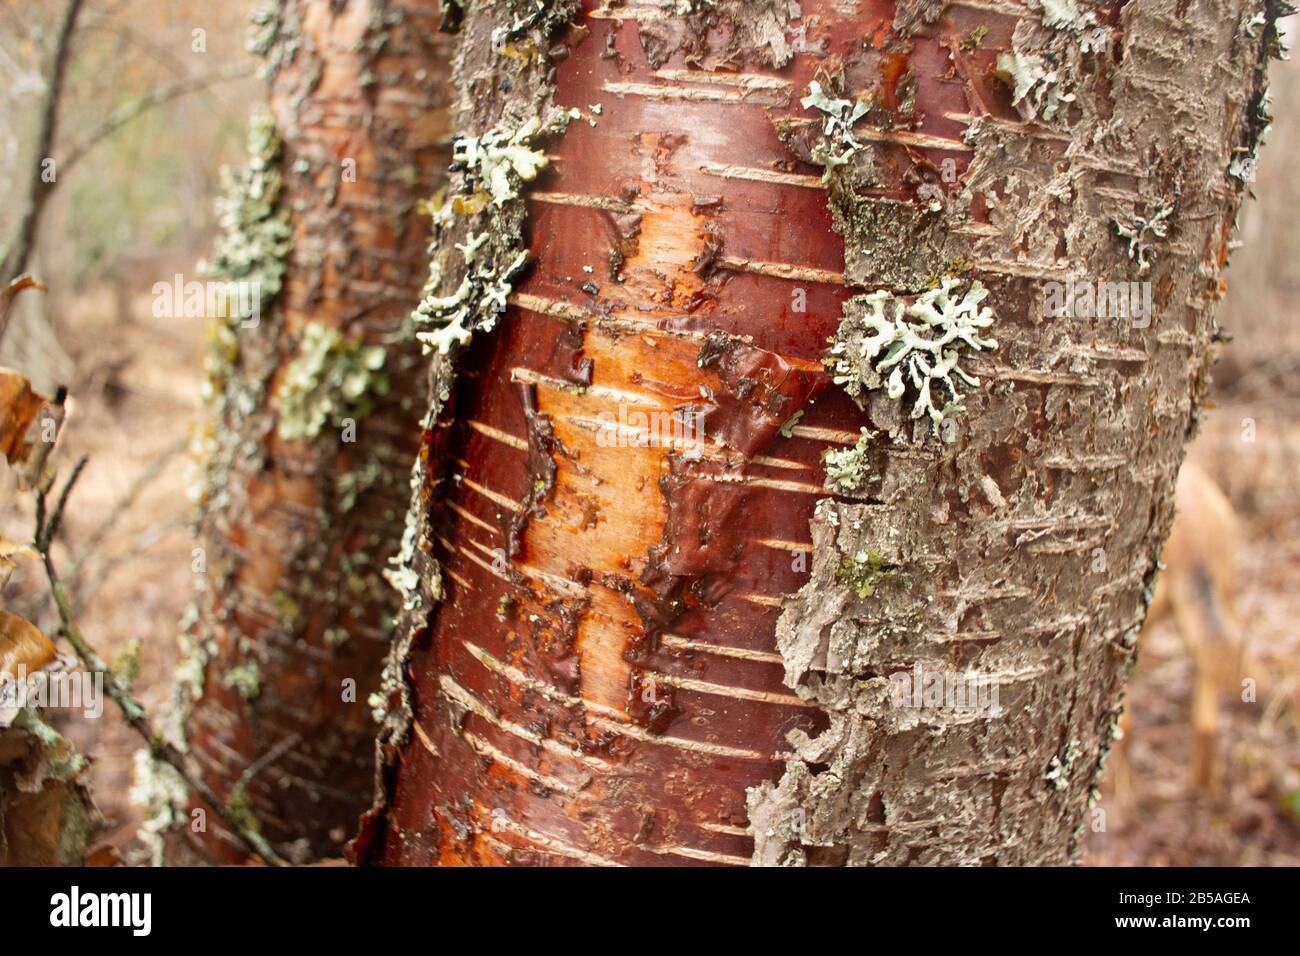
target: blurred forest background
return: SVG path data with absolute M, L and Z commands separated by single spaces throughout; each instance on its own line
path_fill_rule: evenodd
M 249 108 L 264 99 L 254 57 L 244 49 L 252 0 L 87 0 L 75 37 L 53 157 L 81 156 L 60 168 L 29 269 L 50 285 L 48 294 L 26 293 L 0 348 L 0 364 L 20 369 L 43 391 L 69 386 L 69 414 L 57 458 L 65 470 L 83 453 L 90 461 L 73 496 L 56 554 L 74 595 L 86 635 L 108 659 L 140 648 L 136 693 L 151 710 L 167 698 L 179 620 L 189 599 L 193 466 L 187 447 L 202 410 L 204 320 L 152 317 L 152 286 L 179 273 L 190 279 L 211 245 L 222 163 L 241 163 Z M 1237 609 L 1252 655 L 1259 700 L 1230 708 L 1223 733 L 1225 786 L 1213 797 L 1190 797 L 1186 788 L 1192 665 L 1171 623 L 1145 633 L 1129 694 L 1131 785 L 1117 790 L 1112 771 L 1103 788 L 1104 829 L 1090 833 L 1085 861 L 1093 864 L 1216 865 L 1300 864 L 1300 246 L 1300 63 L 1273 63 L 1274 122 L 1254 187 L 1259 199 L 1246 205 L 1219 320 L 1233 341 L 1220 350 L 1211 403 L 1190 454 L 1218 481 L 1238 511 L 1246 532 L 1239 546 Z M 11 235 L 28 172 L 62 0 L 0 0 L 0 243 Z M 110 705 L 100 721 L 55 712 L 54 722 L 95 760 L 92 777 L 98 802 L 111 821 L 108 843 L 129 847 L 141 813 L 128 799 L 136 739 Z M 57 627 L 40 581 L 15 578 L 5 597 L 51 634 Z M 30 535 L 31 515 L 0 517 L 0 530 L 20 539 Z

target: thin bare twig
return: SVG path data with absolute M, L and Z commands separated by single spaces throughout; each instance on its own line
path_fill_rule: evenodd
M 109 513 L 91 533 L 73 558 L 68 569 L 68 575 L 75 581 L 80 580 L 81 570 L 86 561 L 91 557 L 116 525 L 135 503 L 146 488 L 162 474 L 174 459 L 188 447 L 188 439 L 183 439 L 172 444 L 146 464 L 127 491 L 112 507 Z
M 227 67 L 205 75 L 189 77 L 155 89 L 113 112 L 104 123 L 68 151 L 58 166 L 61 175 L 65 175 L 93 148 L 128 123 L 151 110 L 191 93 L 201 91 L 220 83 L 249 76 L 253 71 L 253 66 L 241 64 Z
M 265 753 L 252 762 L 243 772 L 230 793 L 230 803 L 237 806 L 242 804 L 246 789 L 260 772 L 269 766 L 302 741 L 302 735 L 296 732 L 286 737 Z
M 184 439 L 173 444 L 149 461 L 125 493 L 112 507 L 109 513 L 91 533 L 71 558 L 64 577 L 74 598 L 74 611 L 78 616 L 82 613 L 110 574 L 122 568 L 125 563 L 140 557 L 142 551 L 152 546 L 161 535 L 151 532 L 153 537 L 138 535 L 125 555 L 101 561 L 92 578 L 86 579 L 86 565 L 96 554 L 110 533 L 136 502 L 145 489 L 157 479 L 174 459 L 188 447 L 188 441 Z M 50 603 L 51 594 L 43 592 L 34 598 L 23 614 L 32 619 Z M 181 521 L 165 525 L 156 531 L 166 532 L 185 526 L 186 522 Z
M 84 0 L 69 0 L 56 42 L 50 81 L 42 105 L 36 155 L 23 212 L 15 237 L 4 255 L 0 271 L 0 286 L 21 273 L 31 258 L 45 205 L 70 170 L 96 146 L 133 120 L 158 107 L 189 94 L 205 90 L 214 85 L 250 75 L 254 66 L 247 64 L 234 65 L 200 76 L 189 76 L 169 85 L 158 87 L 112 113 L 103 124 L 74 146 L 54 165 L 58 175 L 48 183 L 43 181 L 44 160 L 51 159 L 69 57 L 71 41 Z M 0 324 L 0 342 L 4 335 L 4 326 Z
M 76 462 L 56 502 L 54 509 L 46 517 L 45 510 L 45 494 L 38 494 L 37 503 L 37 531 L 35 543 L 38 552 L 47 552 L 61 527 L 63 516 L 71 490 L 79 478 L 88 461 L 88 456 L 83 454 Z
M 90 577 L 76 579 L 73 585 L 75 598 L 74 611 L 80 616 L 110 577 L 133 563 L 148 560 L 165 560 L 174 556 L 165 554 L 148 554 L 149 550 L 169 533 L 189 529 L 189 521 L 176 521 L 149 529 L 136 535 L 123 553 L 103 562 Z

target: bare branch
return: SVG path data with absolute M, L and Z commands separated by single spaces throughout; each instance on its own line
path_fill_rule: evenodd
M 147 553 L 170 532 L 187 530 L 191 524 L 186 520 L 180 520 L 148 528 L 135 536 L 124 552 L 102 561 L 95 569 L 94 575 L 84 578 L 73 579 L 72 587 L 75 598 L 74 611 L 78 616 L 89 606 L 109 577 L 138 562 L 146 560 L 158 561 L 167 559 L 167 555 Z
M 36 161 L 33 165 L 24 200 L 24 206 L 15 237 L 0 267 L 0 285 L 5 285 L 25 270 L 35 244 L 41 212 L 52 190 L 53 184 L 42 183 L 43 161 L 51 156 L 56 132 L 60 107 L 70 54 L 71 40 L 85 0 L 69 0 L 58 29 L 51 67 L 49 71 L 50 81 L 43 99 L 36 144 Z M 3 340 L 4 327 L 0 325 L 0 340 Z
M 93 148 L 128 123 L 154 109 L 191 93 L 200 91 L 217 84 L 249 76 L 254 71 L 251 65 L 242 64 L 224 68 L 205 75 L 189 77 L 153 90 L 113 112 L 105 122 L 69 151 L 59 164 L 60 173 L 65 174 Z
M 84 563 L 90 558 L 121 519 L 134 505 L 144 490 L 163 473 L 173 460 L 188 448 L 188 439 L 183 439 L 168 447 L 148 463 L 125 493 L 112 507 L 109 513 L 87 538 L 72 560 L 68 573 L 73 580 L 79 580 Z
M 278 743 L 251 763 L 243 772 L 230 793 L 230 803 L 235 806 L 242 805 L 245 799 L 245 792 L 248 786 L 259 773 L 301 742 L 303 735 L 295 732 L 284 738 Z
M 50 83 L 43 100 L 36 155 L 23 212 L 15 237 L 5 254 L 0 271 L 0 286 L 24 270 L 34 250 L 42 213 L 49 199 L 68 172 L 97 145 L 137 118 L 167 103 L 218 84 L 250 75 L 254 71 L 251 64 L 233 65 L 203 76 L 190 76 L 155 89 L 113 112 L 104 123 L 71 148 L 66 156 L 56 163 L 57 178 L 48 184 L 42 181 L 43 161 L 51 157 L 69 57 L 70 43 L 84 0 L 69 0 L 56 45 Z M 6 328 L 0 324 L 0 342 Z
M 44 512 L 45 504 L 45 494 L 39 495 L 37 501 L 37 528 L 35 546 L 39 552 L 48 551 L 61 526 L 63 516 L 71 490 L 75 485 L 88 461 L 88 456 L 82 455 L 77 461 L 57 500 L 53 511 L 46 517 Z

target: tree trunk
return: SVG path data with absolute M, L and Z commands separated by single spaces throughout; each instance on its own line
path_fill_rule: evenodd
M 426 302 L 427 341 L 450 354 L 479 330 L 453 366 L 441 351 L 405 570 L 407 612 L 391 669 L 378 801 L 355 848 L 358 859 L 387 864 L 1057 864 L 1073 858 L 1108 748 L 1172 508 L 1173 483 L 1206 383 L 1228 241 L 1266 116 L 1263 85 L 1278 11 L 1255 0 L 1141 0 L 1107 4 L 976 2 L 691 2 L 582 8 L 560 46 L 497 1 L 466 4 L 457 72 L 462 164 L 436 240 L 442 300 Z M 546 161 L 525 202 L 532 266 L 499 319 L 480 307 L 498 283 L 525 201 L 518 195 Z M 582 111 L 539 155 L 500 158 L 504 133 L 518 150 L 531 144 L 530 115 L 558 130 L 557 109 Z M 543 50 L 556 65 L 553 87 L 533 60 Z
M 195 697 L 186 719 L 189 745 L 213 790 L 255 816 L 265 837 L 297 858 L 337 855 L 369 796 L 374 728 L 367 697 L 376 689 L 397 603 L 381 574 L 400 537 L 410 469 L 417 446 L 426 375 L 408 322 L 427 271 L 428 218 L 421 206 L 445 175 L 450 137 L 447 109 L 448 39 L 439 33 L 438 0 L 295 0 L 264 5 L 255 18 L 255 43 L 267 57 L 273 126 L 256 125 L 254 162 L 225 207 L 215 271 L 227 278 L 257 280 L 270 306 L 255 324 L 233 320 L 217 331 L 213 360 L 214 425 L 203 495 L 196 623 L 181 696 Z M 211 811 L 197 840 L 217 860 L 238 857 Z
M 48 72 L 48 83 L 41 100 L 35 146 L 25 190 L 21 197 L 22 205 L 14 235 L 4 248 L 4 254 L 0 258 L 0 288 L 6 287 L 21 274 L 25 273 L 35 251 L 43 209 L 54 185 L 44 179 L 47 161 L 51 161 L 73 40 L 85 0 L 68 0 L 58 24 Z M 0 342 L 8 327 L 0 323 Z

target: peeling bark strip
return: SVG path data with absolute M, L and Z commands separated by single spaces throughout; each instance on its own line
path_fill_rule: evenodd
M 207 570 L 198 576 L 197 617 L 190 635 L 195 655 L 181 669 L 182 697 L 194 697 L 184 723 L 190 746 L 213 790 L 227 798 L 256 761 L 274 755 L 243 787 L 240 802 L 278 849 L 299 857 L 337 856 L 366 800 L 372 772 L 373 724 L 366 698 L 378 685 L 397 601 L 381 575 L 401 536 L 408 473 L 416 453 L 426 376 L 408 316 L 419 295 L 427 266 L 428 221 L 419 204 L 436 190 L 449 160 L 448 40 L 439 33 L 438 0 L 292 0 L 260 7 L 252 43 L 267 57 L 274 130 L 280 149 L 254 159 L 253 194 L 240 198 L 254 213 L 228 207 L 216 266 L 260 278 L 267 299 L 256 328 L 230 322 L 216 333 L 213 362 L 213 421 L 203 495 L 202 539 Z M 195 837 L 213 859 L 230 860 L 237 856 L 211 811 L 207 833 Z M 277 177 L 284 181 L 274 208 L 258 214 L 256 204 L 273 200 L 260 190 Z M 279 215 L 290 244 L 264 241 Z
M 1108 744 L 1172 506 L 1173 479 L 1204 388 L 1228 238 L 1263 124 L 1265 68 L 1279 11 L 1252 0 L 1110 4 L 752 3 L 584 5 L 578 29 L 555 51 L 554 104 L 583 114 L 553 146 L 527 204 L 533 269 L 514 288 L 509 311 L 460 358 L 457 378 L 441 357 L 402 574 L 409 612 L 393 662 L 379 802 L 356 848 L 360 858 L 387 864 L 749 864 L 1061 863 L 1072 857 Z M 866 296 L 920 319 L 946 288 L 970 306 L 964 316 L 936 307 L 935 337 L 963 329 L 961 408 L 942 407 L 928 355 L 949 363 L 940 345 L 891 383 L 892 344 L 874 353 L 840 328 L 884 330 Z M 517 87 L 518 57 L 495 54 L 485 38 L 512 20 L 509 3 L 467 4 L 457 82 L 477 111 L 460 129 L 488 130 L 502 101 L 550 107 L 550 86 Z M 1151 323 L 1043 318 L 1045 282 L 1138 280 L 1154 289 Z M 966 672 L 999 693 L 992 715 L 896 704 L 890 676 Z M 839 354 L 832 341 L 869 360 L 854 389 Z M 702 420 L 703 436 L 670 423 Z

